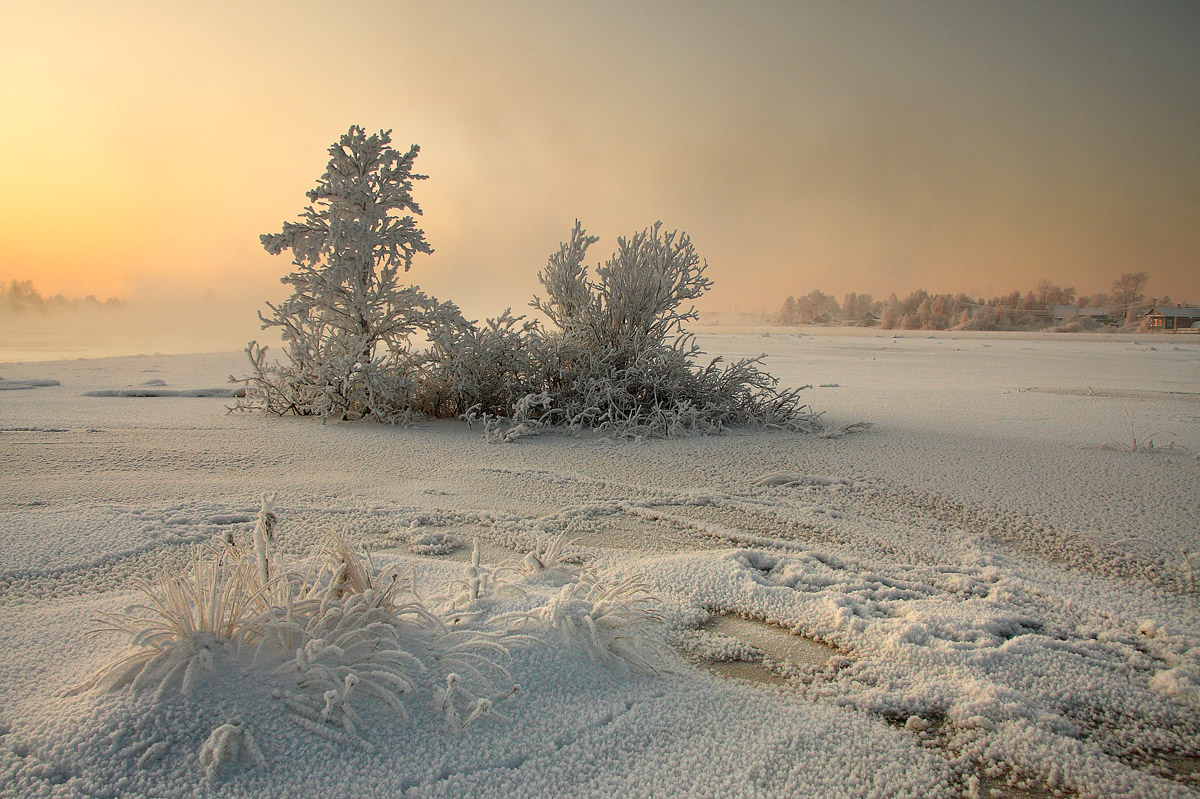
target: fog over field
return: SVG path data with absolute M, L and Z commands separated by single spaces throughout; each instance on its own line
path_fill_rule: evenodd
M 245 301 L 233 304 L 223 299 L 171 298 L 133 302 L 117 307 L 88 308 L 0 315 L 0 358 L 25 361 L 55 358 L 100 357 L 160 352 L 189 353 L 240 350 L 249 340 L 262 337 L 256 315 L 260 302 Z

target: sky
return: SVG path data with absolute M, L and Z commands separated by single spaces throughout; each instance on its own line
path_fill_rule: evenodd
M 166 308 L 185 300 L 220 305 L 238 330 L 255 331 L 254 308 L 284 298 L 288 259 L 265 254 L 257 239 L 297 216 L 327 160 L 326 149 L 352 124 L 392 131 L 396 147 L 419 143 L 417 198 L 433 254 L 414 261 L 412 281 L 477 318 L 525 306 L 538 289 L 536 275 L 578 218 L 600 241 L 590 252 L 600 262 L 617 240 L 657 221 L 689 232 L 716 285 L 701 310 L 774 310 L 788 294 L 933 290 L 997 295 L 1047 279 L 1089 293 L 1105 290 L 1122 271 L 1150 272 L 1149 293 L 1200 302 L 1200 3 L 1186 2 L 513 2 L 493 3 L 19 2 L 5 3 L 0 66 L 0 150 L 7 154 L 0 200 L 0 280 L 31 279 L 42 293 L 114 295 Z

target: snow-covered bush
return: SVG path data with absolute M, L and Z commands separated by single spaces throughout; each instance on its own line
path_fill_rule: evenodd
M 590 279 L 584 261 L 588 249 L 596 240 L 577 221 L 571 235 L 538 276 L 547 293 L 530 304 L 548 316 L 555 330 L 538 331 L 546 401 L 513 410 L 512 424 L 534 429 L 547 426 L 609 429 L 626 436 L 668 436 L 692 432 L 715 433 L 730 424 L 759 424 L 809 431 L 820 430 L 819 419 L 799 398 L 800 389 L 776 390 L 777 380 L 757 367 L 761 359 L 744 359 L 722 368 L 720 357 L 701 368 L 695 361 L 702 353 L 683 325 L 698 318 L 694 306 L 686 304 L 702 296 L 712 285 L 688 235 L 677 232 L 664 233 L 658 223 L 628 239 L 619 238 L 617 251 Z
M 278 327 L 287 348 L 288 363 L 268 363 L 265 348 L 252 341 L 247 350 L 253 369 L 240 407 L 341 419 L 369 417 L 395 422 L 426 409 L 424 383 L 430 355 L 413 347 L 410 338 L 419 331 L 440 336 L 443 328 L 465 324 L 456 305 L 438 302 L 415 286 L 402 286 L 400 280 L 416 254 L 433 252 L 411 215 L 422 213 L 411 193 L 413 183 L 426 177 L 412 171 L 419 149 L 415 144 L 404 154 L 390 147 L 390 130 L 368 136 L 356 125 L 329 149 L 330 161 L 298 222 L 285 223 L 280 233 L 261 236 L 263 247 L 272 254 L 292 251 L 294 271 L 281 281 L 292 287 L 292 296 L 278 306 L 268 304 L 271 316 L 259 315 L 265 329 Z
M 515 405 L 524 397 L 542 390 L 543 378 L 541 339 L 534 335 L 536 323 L 511 314 L 510 308 L 498 317 L 487 320 L 481 327 L 471 323 L 454 326 L 443 326 L 432 339 L 433 376 L 430 382 L 430 403 L 438 416 L 457 417 L 466 414 L 474 416 L 510 416 Z

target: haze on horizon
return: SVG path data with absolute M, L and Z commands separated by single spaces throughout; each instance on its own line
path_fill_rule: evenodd
M 415 261 L 410 279 L 476 317 L 526 309 L 542 265 L 578 218 L 602 240 L 591 250 L 596 261 L 610 253 L 617 238 L 660 220 L 690 233 L 716 285 L 702 309 L 775 309 L 787 295 L 809 291 L 905 293 L 916 288 L 989 295 L 1031 287 L 1042 277 L 1092 294 L 1126 271 L 1150 272 L 1149 293 L 1200 302 L 1200 5 L 1191 2 L 921 3 L 412 3 L 167 4 L 127 1 L 102 4 L 13 2 L 3 15 L 10 34 L 0 57 L 0 145 L 9 156 L 0 204 L 0 280 L 30 279 L 43 294 L 116 296 L 166 306 L 194 297 L 222 307 L 237 339 L 255 336 L 254 309 L 287 293 L 278 282 L 290 263 L 262 252 L 257 237 L 296 217 L 326 161 L 326 148 L 352 124 L 392 130 L 396 147 L 420 143 L 422 226 L 436 253 Z

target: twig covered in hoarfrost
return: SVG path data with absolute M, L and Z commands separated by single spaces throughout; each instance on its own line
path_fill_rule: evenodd
M 474 609 L 483 599 L 521 592 L 514 579 L 520 575 L 520 570 L 515 564 L 503 563 L 493 567 L 482 565 L 479 542 L 475 542 L 472 549 L 471 559 L 461 578 L 451 582 L 448 606 L 457 611 Z
M 233 765 L 247 758 L 255 765 L 260 766 L 265 765 L 265 759 L 249 729 L 239 722 L 235 721 L 220 725 L 214 729 L 199 750 L 198 760 L 205 769 L 205 777 L 213 781 L 225 767 Z
M 576 578 L 581 574 L 587 555 L 572 551 L 574 540 L 568 539 L 565 533 L 560 533 L 549 542 L 526 554 L 522 562 L 524 568 L 530 575 L 546 575 L 570 578 Z

